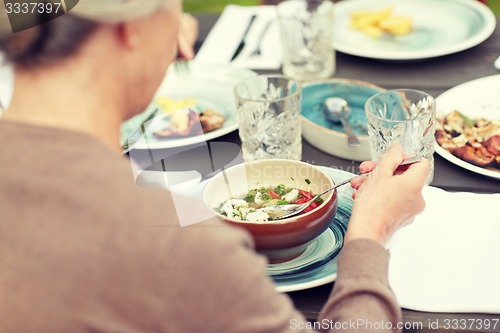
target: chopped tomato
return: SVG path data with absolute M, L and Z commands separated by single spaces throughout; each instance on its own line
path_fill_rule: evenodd
M 314 196 L 312 192 L 310 191 L 299 190 L 299 195 L 300 193 L 301 198 L 306 198 L 307 200 L 311 200 Z
M 268 193 L 272 198 L 277 199 L 281 199 L 281 197 L 274 189 L 270 189 L 268 192 Z
M 300 198 L 293 203 L 296 204 L 302 204 L 307 202 L 310 201 L 310 200 L 304 197 L 303 197 L 301 198 Z
M 312 204 L 308 206 L 303 212 L 304 213 L 308 212 L 316 208 L 321 204 L 319 203 L 315 201 L 316 202 L 310 203 Z

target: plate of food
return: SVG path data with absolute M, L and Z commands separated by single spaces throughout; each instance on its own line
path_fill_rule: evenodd
M 449 90 L 437 97 L 436 102 L 438 107 L 436 125 L 436 153 L 451 162 L 470 171 L 500 180 L 500 75 L 493 75 L 464 83 Z
M 134 149 L 150 149 L 171 148 L 191 145 L 210 140 L 229 133 L 237 129 L 237 117 L 233 89 L 234 85 L 241 80 L 258 74 L 250 70 L 225 66 L 217 66 L 200 64 L 195 62 L 188 62 L 188 70 L 176 70 L 175 66 L 170 67 L 164 80 L 157 91 L 153 100 L 146 110 L 123 123 L 121 127 L 121 141 L 125 152 Z
M 349 0 L 336 3 L 335 32 L 334 46 L 337 50 L 344 53 L 363 57 L 395 61 L 406 60 L 417 60 L 446 55 L 465 50 L 479 44 L 488 38 L 494 31 L 496 24 L 496 18 L 492 11 L 485 5 L 478 1 L 464 0 L 415 0 Z

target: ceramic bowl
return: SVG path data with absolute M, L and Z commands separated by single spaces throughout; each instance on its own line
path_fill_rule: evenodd
M 218 207 L 224 202 L 231 198 L 243 198 L 248 191 L 252 189 L 283 184 L 288 187 L 293 187 L 318 193 L 334 184 L 332 179 L 320 169 L 308 163 L 290 160 L 272 159 L 274 160 L 261 160 L 239 164 L 227 169 L 210 179 L 203 191 L 203 200 L 206 206 L 213 210 Z M 220 214 L 216 212 L 219 217 L 232 224 L 245 229 L 251 234 L 255 242 L 257 251 L 267 256 L 270 262 L 283 262 L 299 256 L 315 238 L 325 231 L 335 216 L 338 204 L 337 191 L 332 191 L 322 196 L 324 202 L 312 211 L 280 220 L 265 222 L 253 222 L 239 221 Z
M 367 126 L 364 106 L 367 99 L 373 95 L 385 89 L 369 83 L 361 81 L 336 78 L 338 79 L 331 79 L 304 83 L 302 95 L 302 134 L 304 139 L 314 146 L 332 155 L 351 160 L 357 161 L 370 160 L 370 143 L 367 131 Z M 350 125 L 359 138 L 360 146 L 354 147 L 349 147 L 347 143 L 347 137 L 341 123 L 332 122 L 326 119 L 323 112 L 324 101 L 330 97 L 340 97 L 346 100 L 351 107 L 352 111 L 351 115 L 347 120 Z

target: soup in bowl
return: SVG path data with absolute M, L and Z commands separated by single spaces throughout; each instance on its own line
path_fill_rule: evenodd
M 322 170 L 308 163 L 290 160 L 270 159 L 239 164 L 227 169 L 213 177 L 207 184 L 203 192 L 203 200 L 206 206 L 213 210 L 220 218 L 231 224 L 245 229 L 252 235 L 257 251 L 267 256 L 270 262 L 283 262 L 299 256 L 316 237 L 326 230 L 334 218 L 338 204 L 338 199 L 336 190 L 325 194 L 303 213 L 285 219 L 274 219 L 261 214 L 258 210 L 263 206 L 290 203 L 299 203 L 307 201 L 314 195 L 334 185 L 333 180 Z

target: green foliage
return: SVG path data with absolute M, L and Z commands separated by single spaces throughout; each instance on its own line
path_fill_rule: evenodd
M 260 4 L 260 0 L 184 0 L 184 11 L 191 13 L 221 13 L 225 6 L 229 4 L 244 5 L 256 5 Z
M 265 2 L 266 1 L 252 0 L 184 0 L 184 11 L 192 13 L 221 13 L 225 6 L 229 4 L 244 5 L 257 5 Z M 488 4 L 490 8 L 494 11 L 496 15 L 500 15 L 500 0 L 488 0 Z
M 500 15 L 500 0 L 489 0 L 488 3 L 489 6 L 493 11 L 496 15 Z

